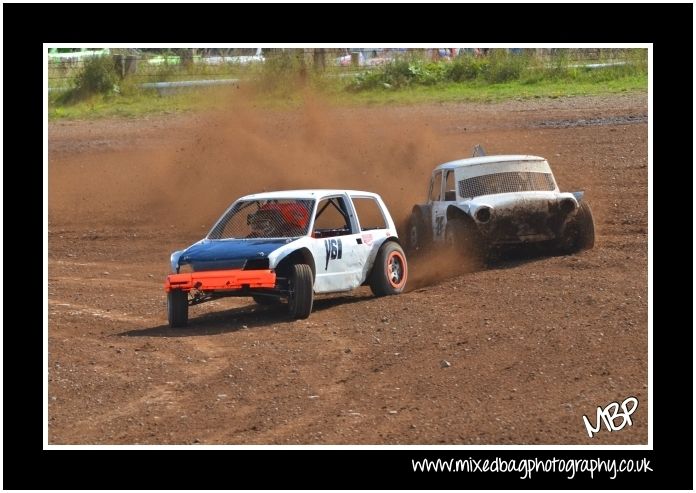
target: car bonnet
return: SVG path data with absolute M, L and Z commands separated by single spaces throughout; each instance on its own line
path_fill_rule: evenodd
M 179 265 L 190 264 L 195 271 L 233 269 L 243 269 L 248 260 L 267 258 L 270 253 L 293 240 L 289 238 L 280 238 L 278 239 L 245 239 L 203 240 L 184 250 L 179 258 Z

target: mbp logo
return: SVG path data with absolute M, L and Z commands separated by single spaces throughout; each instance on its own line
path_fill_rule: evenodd
M 328 268 L 329 260 L 342 259 L 342 243 L 341 239 L 324 239 L 326 255 L 326 263 L 325 270 L 329 269 Z
M 619 431 L 627 425 L 632 426 L 632 421 L 630 416 L 634 413 L 638 406 L 638 399 L 634 397 L 628 397 L 620 404 L 614 401 L 605 407 L 607 408 L 598 407 L 596 414 L 596 426 L 593 427 L 587 417 L 583 415 L 583 420 L 589 436 L 591 438 L 600 431 L 602 423 L 604 423 L 608 431 Z M 615 422 L 617 418 L 623 419 L 617 427 Z M 623 411 L 619 413 L 619 407 Z

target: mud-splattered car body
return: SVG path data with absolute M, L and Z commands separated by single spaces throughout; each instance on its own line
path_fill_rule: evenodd
M 545 242 L 569 251 L 591 248 L 594 243 L 594 226 L 590 209 L 584 198 L 584 192 L 560 192 L 548 162 L 542 157 L 527 155 L 492 155 L 457 160 L 438 165 L 432 175 L 426 204 L 414 205 L 408 227 L 408 248 L 418 250 L 432 244 L 441 244 L 459 247 L 473 254 L 480 255 L 491 247 L 516 244 Z
M 205 238 L 171 255 L 172 272 L 165 281 L 165 290 L 168 295 L 168 314 L 171 327 L 186 325 L 188 318 L 188 306 L 224 296 L 249 296 L 261 304 L 273 304 L 287 298 L 291 317 L 306 318 L 311 311 L 314 293 L 327 293 L 347 291 L 368 283 L 376 295 L 398 294 L 403 290 L 407 277 L 406 257 L 401 249 L 393 220 L 380 196 L 369 192 L 346 190 L 296 190 L 248 195 L 234 202 L 220 218 Z

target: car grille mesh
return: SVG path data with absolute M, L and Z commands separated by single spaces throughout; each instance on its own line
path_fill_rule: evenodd
M 552 191 L 556 188 L 552 173 L 530 172 L 501 172 L 468 178 L 458 182 L 459 191 L 461 198 L 469 198 L 491 194 L 533 191 Z

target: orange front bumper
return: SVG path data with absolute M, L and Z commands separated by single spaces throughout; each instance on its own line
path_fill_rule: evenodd
M 188 291 L 192 289 L 197 289 L 202 291 L 235 290 L 245 288 L 274 288 L 276 281 L 276 274 L 271 270 L 244 270 L 236 269 L 231 270 L 205 271 L 168 275 L 164 285 L 165 291 L 177 290 Z

